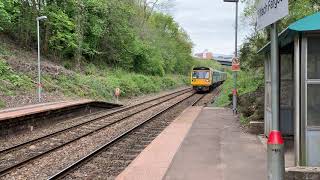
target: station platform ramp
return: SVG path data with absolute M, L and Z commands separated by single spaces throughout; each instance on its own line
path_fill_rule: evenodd
M 171 180 L 196 180 L 200 179 L 225 180 L 260 180 L 267 179 L 267 169 L 266 150 L 257 136 L 244 132 L 241 127 L 238 118 L 233 115 L 232 110 L 224 108 L 204 107 L 191 107 L 187 109 L 150 144 L 116 179 L 119 180 L 158 180 L 162 179 Z

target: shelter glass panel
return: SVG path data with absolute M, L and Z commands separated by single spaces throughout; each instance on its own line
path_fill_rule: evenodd
M 320 79 L 320 37 L 311 37 L 309 38 L 308 39 L 308 52 L 307 75 L 308 79 Z
M 281 54 L 281 58 L 280 63 L 281 61 L 280 77 L 281 81 L 280 88 L 280 102 L 281 106 L 288 107 L 292 107 L 293 103 L 293 55 L 291 54 Z
M 307 96 L 307 122 L 308 126 L 320 126 L 320 84 L 310 84 L 308 85 Z

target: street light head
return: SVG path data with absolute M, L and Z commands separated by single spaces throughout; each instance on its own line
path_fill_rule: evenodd
M 224 0 L 224 2 L 239 2 L 239 0 Z
M 47 16 L 40 16 L 42 17 L 37 17 L 36 20 L 38 21 L 47 19 Z

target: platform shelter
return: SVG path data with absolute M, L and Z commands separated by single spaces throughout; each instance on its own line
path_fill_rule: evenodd
M 295 164 L 298 166 L 320 166 L 320 12 L 304 18 L 292 24 L 279 35 L 279 74 L 280 90 L 279 95 L 280 101 L 279 108 L 280 129 L 284 136 L 293 136 L 295 143 Z M 265 134 L 268 135 L 272 127 L 271 93 L 271 70 L 270 47 L 270 43 L 263 48 L 258 52 L 265 54 Z

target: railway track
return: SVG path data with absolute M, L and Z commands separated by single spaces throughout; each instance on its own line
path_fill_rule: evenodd
M 195 102 L 193 106 L 205 106 L 209 103 L 212 103 L 217 95 L 221 92 L 221 86 L 219 86 L 215 88 L 212 92 L 208 93 L 202 95 L 201 98 L 199 98 L 197 102 Z
M 197 94 L 188 88 L 180 91 L 154 99 L 132 106 L 116 110 L 96 117 L 85 122 L 45 136 L 18 145 L 7 149 L 0 152 L 0 179 L 6 179 L 9 177 L 21 177 L 31 179 L 58 179 L 65 178 L 70 179 L 84 177 L 90 179 L 95 178 L 96 173 L 90 178 L 85 175 L 98 170 L 92 170 L 92 166 L 101 166 L 99 165 L 108 162 L 99 172 L 106 172 L 110 174 L 101 176 L 101 178 L 116 176 L 120 172 L 168 125 L 175 117 L 166 117 L 160 120 L 155 120 L 165 116 L 185 102 L 188 101 L 183 109 L 189 106 L 199 103 L 206 95 L 202 94 Z M 66 158 L 60 155 L 68 156 L 68 153 L 64 153 L 65 149 L 71 148 L 69 153 L 73 151 L 77 151 L 79 147 L 84 148 L 89 141 L 95 145 L 82 152 L 75 152 L 76 157 Z M 104 137 L 103 133 L 108 135 L 102 140 L 96 140 L 96 137 Z M 51 160 L 55 157 L 62 160 Z M 44 162 L 48 162 L 47 165 L 52 167 L 46 167 Z M 73 172 L 80 170 L 77 174 Z M 118 157 L 121 157 L 119 161 Z
M 96 116 L 98 117 L 91 118 L 87 116 L 81 118 L 88 118 L 88 121 L 84 122 L 44 136 L 22 143 L 0 151 L 0 177 L 4 176 L 11 171 L 24 165 L 49 153 L 83 138 L 91 135 L 105 129 L 129 118 L 148 109 L 158 106 L 158 105 L 169 101 L 172 99 L 180 96 L 191 91 L 190 89 L 185 89 L 166 95 L 141 103 L 132 106 L 119 109 L 109 113 Z
M 162 123 L 165 125 L 160 126 L 156 126 L 156 128 L 152 128 L 149 130 L 145 130 L 149 128 L 145 128 L 143 132 L 143 126 L 147 126 L 147 124 L 181 103 L 186 100 L 194 96 L 195 96 L 195 100 L 190 104 L 192 105 L 196 104 L 204 95 L 197 94 L 193 93 L 193 94 L 184 98 L 180 100 L 160 111 L 148 118 L 131 128 L 115 137 L 111 140 L 93 151 L 89 154 L 63 169 L 49 178 L 51 180 L 58 179 L 62 179 L 64 178 L 69 179 L 78 178 L 69 175 L 94 159 L 96 160 L 100 158 L 105 159 L 104 163 L 111 159 L 109 155 L 114 156 L 116 155 L 113 153 L 107 153 L 106 150 L 113 148 L 117 150 L 122 149 L 127 149 L 129 148 L 111 147 L 127 138 L 131 138 L 127 136 L 139 136 L 143 138 L 142 143 L 138 149 L 139 150 L 133 150 L 134 154 L 139 154 L 151 140 L 157 136 L 152 136 L 152 134 L 157 134 L 163 130 L 169 123 Z M 130 162 L 127 160 L 127 166 Z M 143 136 L 147 136 L 145 140 Z M 120 168 L 124 168 L 124 166 L 120 166 Z M 89 179 L 94 177 L 86 177 Z M 152 133 L 153 130 L 157 133 Z M 129 156 L 129 159 L 134 159 Z M 99 176 L 105 178 L 105 176 Z M 135 155 L 130 156 L 135 157 Z M 121 160 L 125 162 L 126 160 Z M 151 133 L 151 138 L 150 136 Z M 131 143 L 134 144 L 136 143 Z

